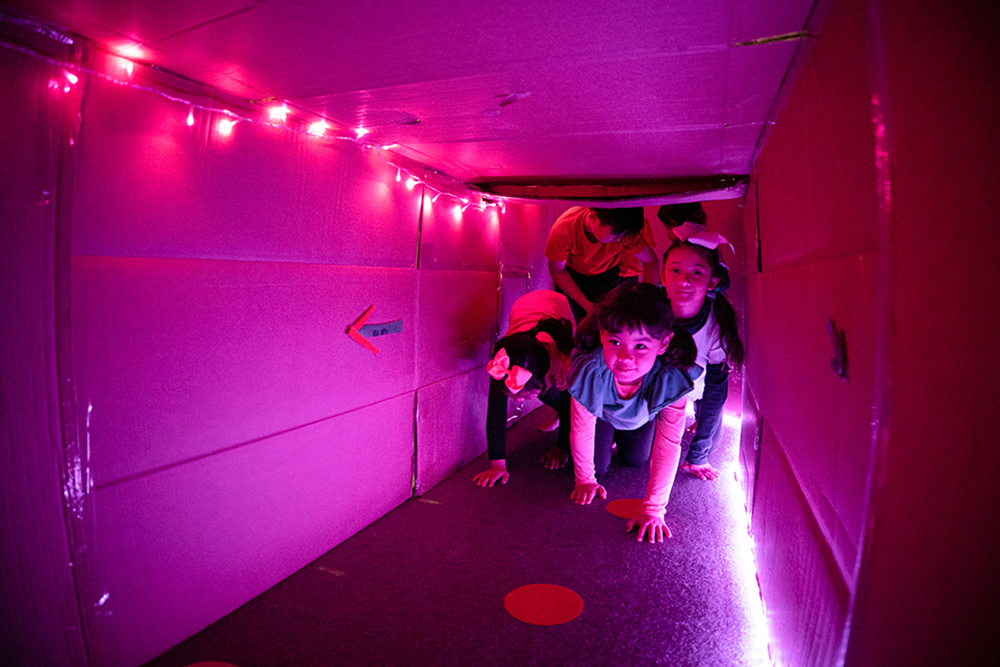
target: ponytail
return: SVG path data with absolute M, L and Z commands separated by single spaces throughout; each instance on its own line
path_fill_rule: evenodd
M 674 329 L 673 335 L 667 349 L 661 357 L 661 359 L 673 366 L 685 371 L 695 364 L 697 353 L 696 345 L 691 335 L 679 327 Z
M 713 307 L 713 314 L 718 325 L 723 349 L 726 353 L 729 367 L 734 370 L 739 370 L 743 365 L 745 357 L 745 350 L 738 333 L 737 321 L 734 309 L 725 297 L 720 294 L 715 297 Z

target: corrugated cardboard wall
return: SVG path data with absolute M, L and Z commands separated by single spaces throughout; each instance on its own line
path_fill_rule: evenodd
M 750 437 L 744 430 L 744 451 L 758 441 L 760 448 L 753 502 L 753 528 L 760 581 L 771 629 L 775 659 L 781 664 L 835 664 L 842 649 L 843 634 L 857 580 L 856 569 L 867 517 L 873 411 L 877 400 L 875 366 L 878 326 L 876 270 L 880 260 L 877 227 L 875 148 L 865 28 L 859 3 L 851 2 L 836 5 L 756 165 L 746 207 L 747 249 L 759 249 L 760 265 L 749 259 L 747 402 L 759 432 Z M 847 337 L 847 368 L 843 377 L 834 369 L 840 331 Z
M 40 637 L 59 629 L 70 633 L 69 647 L 37 648 L 62 665 L 81 640 L 68 554 L 59 475 L 65 472 L 93 481 L 78 494 L 86 553 L 78 562 L 91 655 L 103 664 L 138 664 L 168 648 L 286 577 L 408 498 L 429 488 L 485 449 L 486 374 L 479 372 L 498 331 L 501 260 L 527 280 L 505 289 L 516 297 L 548 276 L 538 258 L 518 254 L 502 260 L 499 240 L 507 223 L 519 234 L 543 238 L 550 220 L 548 207 L 458 208 L 453 199 L 396 181 L 397 168 L 350 141 L 323 140 L 260 123 L 240 122 L 228 137 L 218 133 L 218 112 L 188 107 L 159 93 L 189 84 L 166 77 L 120 86 L 98 76 L 84 77 L 71 95 L 45 86 L 59 68 L 35 62 L 29 68 L 5 50 L 4 71 L 28 99 L 55 108 L 51 116 L 5 108 L 5 120 L 26 130 L 12 150 L 39 161 L 37 170 L 4 183 L 18 220 L 4 229 L 38 229 L 38 236 L 17 241 L 34 273 L 16 276 L 27 304 L 8 321 L 37 320 L 39 330 L 28 375 L 55 380 L 54 272 L 65 272 L 68 350 L 81 458 L 62 460 L 55 386 L 49 406 L 25 417 L 45 422 L 20 431 L 50 434 L 35 464 L 25 463 L 22 495 L 49 505 L 54 516 L 42 521 L 30 506 L 5 534 L 10 540 L 56 541 L 52 567 L 36 571 L 54 590 L 13 624 Z M 399 331 L 370 338 L 380 354 L 365 349 L 344 332 L 371 305 L 370 323 L 395 323 Z M 75 119 L 68 157 L 32 144 L 57 141 L 62 112 Z M 67 234 L 64 266 L 56 267 L 55 230 Z M 70 177 L 73 188 L 55 192 L 58 172 Z M 52 194 L 51 209 L 35 201 L 43 190 Z M 4 451 L 22 451 L 16 431 Z

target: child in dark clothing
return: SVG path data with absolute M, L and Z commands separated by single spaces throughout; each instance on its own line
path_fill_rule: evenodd
M 566 296 L 547 290 L 536 290 L 517 299 L 511 308 L 508 330 L 494 347 L 494 355 L 486 367 L 491 377 L 487 416 L 487 442 L 490 467 L 473 478 L 477 485 L 493 487 L 497 481 L 506 484 L 510 476 L 507 470 L 505 444 L 506 435 L 507 397 L 522 401 L 526 398 L 537 398 L 556 410 L 559 420 L 558 445 L 542 457 L 542 464 L 551 469 L 562 467 L 568 461 L 569 443 L 569 401 L 566 386 L 570 353 L 573 348 L 574 320 Z

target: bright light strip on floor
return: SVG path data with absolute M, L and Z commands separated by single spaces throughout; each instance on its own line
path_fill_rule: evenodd
M 722 492 L 727 512 L 727 525 L 721 527 L 721 533 L 729 538 L 729 561 L 734 568 L 733 577 L 736 588 L 734 592 L 739 598 L 739 607 L 745 611 L 747 624 L 744 629 L 745 655 L 749 665 L 773 666 L 768 650 L 769 636 L 765 613 L 760 591 L 754 554 L 754 545 L 749 530 L 749 517 L 745 504 L 745 491 L 738 478 L 739 467 L 739 445 L 734 448 L 737 453 L 735 460 L 727 462 L 720 470 L 720 476 L 716 483 L 722 484 Z M 742 423 L 739 415 L 724 412 L 721 438 L 739 440 Z

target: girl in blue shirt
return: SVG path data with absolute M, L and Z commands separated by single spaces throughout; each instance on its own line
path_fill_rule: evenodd
M 597 482 L 597 477 L 606 473 L 610 464 L 612 443 L 617 443 L 619 460 L 626 466 L 640 466 L 650 461 L 650 479 L 640 515 L 628 522 L 627 530 L 637 527 L 639 542 L 647 535 L 650 544 L 671 536 L 663 518 L 680 457 L 680 444 L 683 433 L 685 397 L 702 371 L 694 365 L 695 347 L 689 334 L 676 329 L 670 303 L 662 289 L 648 283 L 627 283 L 615 288 L 596 305 L 593 313 L 577 327 L 577 350 L 571 355 L 568 393 L 571 397 L 570 445 L 574 464 L 575 485 L 570 499 L 579 504 L 589 504 L 598 495 L 606 499 L 606 489 Z

